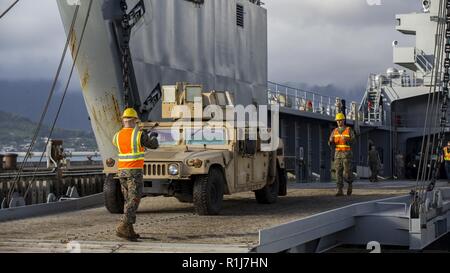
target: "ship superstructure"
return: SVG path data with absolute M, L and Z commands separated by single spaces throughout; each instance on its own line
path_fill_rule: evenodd
M 386 73 L 372 74 L 369 77 L 366 91 L 359 110 L 364 114 L 364 122 L 369 125 L 389 130 L 391 134 L 392 150 L 396 153 L 404 154 L 408 159 L 406 163 L 413 165 L 419 155 L 427 118 L 432 121 L 439 120 L 440 110 L 430 112 L 427 117 L 427 108 L 429 94 L 439 91 L 439 86 L 443 76 L 443 72 L 435 73 L 435 66 L 444 63 L 444 55 L 439 53 L 445 49 L 436 47 L 438 25 L 439 1 L 423 1 L 423 11 L 409 14 L 401 14 L 396 16 L 396 30 L 405 35 L 411 35 L 415 37 L 415 44 L 411 46 L 400 46 L 397 40 L 393 42 L 393 62 L 397 67 L 388 68 Z M 440 123 L 438 122 L 431 126 L 431 132 L 438 132 Z

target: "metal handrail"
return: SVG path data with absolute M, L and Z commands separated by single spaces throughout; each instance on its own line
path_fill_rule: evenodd
M 281 84 L 270 81 L 268 81 L 269 86 L 272 85 L 284 88 L 287 88 L 293 90 L 299 90 L 297 91 L 302 92 L 317 96 L 321 96 L 323 97 L 336 99 L 336 97 L 324 96 L 318 93 L 301 89 L 302 88 L 296 88 Z
M 419 49 L 416 49 L 416 61 L 424 67 L 426 72 L 433 70 L 434 66 L 431 62 L 429 62 L 427 58 L 424 56 L 426 55 L 424 51 Z
M 291 87 L 281 84 L 274 83 L 269 81 L 268 98 L 270 104 L 277 103 L 284 107 L 290 108 L 298 111 L 309 112 L 326 116 L 334 117 L 336 113 L 336 103 L 337 97 L 326 96 L 313 92 Z M 350 119 L 354 119 L 353 116 L 351 107 L 352 103 L 346 105 L 346 114 Z M 357 109 L 360 109 L 359 104 L 356 104 Z

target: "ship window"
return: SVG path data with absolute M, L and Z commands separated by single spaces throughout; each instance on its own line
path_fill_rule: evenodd
M 236 7 L 237 13 L 237 24 L 238 26 L 243 28 L 244 26 L 244 6 L 239 4 L 238 3 Z

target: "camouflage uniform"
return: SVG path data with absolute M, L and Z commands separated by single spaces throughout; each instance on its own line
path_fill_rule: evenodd
M 352 165 L 353 155 L 352 151 L 335 151 L 335 157 L 334 162 L 337 178 L 337 185 L 339 189 L 344 189 L 344 180 L 351 186 L 353 183 L 353 171 Z M 355 135 L 352 129 L 350 129 L 350 140 L 348 144 L 351 146 L 355 138 Z M 338 129 L 341 134 L 347 127 L 339 128 Z M 334 142 L 329 143 L 330 146 L 334 145 Z
M 119 175 L 121 187 L 125 202 L 124 207 L 124 214 L 121 220 L 124 223 L 132 225 L 136 223 L 136 213 L 140 204 L 143 192 L 144 185 L 143 180 L 143 169 L 127 169 L 123 170 L 120 170 L 118 175 Z M 157 138 L 154 134 L 149 136 L 147 131 L 144 131 L 141 138 L 141 145 L 149 149 L 157 149 L 159 145 Z
M 353 155 L 352 151 L 348 151 L 342 152 L 338 151 L 340 152 L 336 152 L 335 157 L 335 168 L 337 175 L 337 182 L 338 188 L 343 188 L 344 186 L 344 179 L 350 186 L 353 182 L 353 176 L 352 165 Z
M 379 169 L 381 164 L 378 151 L 374 150 L 370 150 L 372 151 L 369 151 L 368 162 L 369 160 L 369 165 L 371 172 L 370 182 L 376 182 L 378 179 L 378 175 Z
M 124 210 L 124 214 L 120 221 L 127 223 L 133 225 L 136 223 L 136 213 L 138 209 L 142 196 L 144 184 L 143 183 L 143 170 L 134 170 L 121 170 L 119 173 L 120 182 L 122 191 L 124 198 L 125 203 Z
M 404 170 L 405 164 L 403 155 L 400 153 L 399 153 L 395 156 L 396 166 L 396 171 L 397 179 L 404 179 Z

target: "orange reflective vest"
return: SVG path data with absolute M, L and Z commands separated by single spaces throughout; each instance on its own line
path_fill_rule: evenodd
M 444 147 L 443 152 L 444 150 L 444 160 L 446 161 L 450 161 L 450 152 L 448 151 L 448 147 Z
M 144 158 L 145 148 L 141 145 L 141 141 L 142 133 L 138 128 L 125 128 L 120 131 L 114 136 L 113 143 L 118 149 L 118 170 L 133 169 L 144 169 Z
M 351 151 L 351 147 L 349 144 L 350 139 L 351 137 L 350 133 L 351 131 L 350 127 L 348 127 L 343 131 L 342 135 L 341 132 L 340 134 L 338 129 L 335 129 L 333 133 L 334 141 L 334 142 L 336 146 L 336 151 Z

